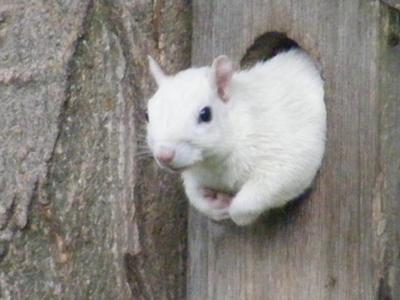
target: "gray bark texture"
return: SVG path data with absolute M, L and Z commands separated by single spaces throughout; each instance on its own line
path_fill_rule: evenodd
M 158 172 L 151 159 L 143 154 L 144 119 L 142 115 L 147 99 L 156 88 L 147 71 L 147 54 L 151 54 L 170 72 L 186 67 L 190 64 L 191 22 L 190 2 L 182 0 L 115 0 L 63 0 L 58 1 L 0 0 L 0 299 L 183 299 L 185 294 L 186 240 L 186 206 L 178 180 Z
M 218 55 L 225 53 L 238 62 L 244 57 L 253 58 L 247 51 L 259 37 L 267 32 L 282 32 L 311 54 L 320 65 L 325 82 L 326 102 L 328 113 L 328 131 L 326 152 L 322 167 L 311 192 L 302 201 L 274 213 L 249 228 L 239 228 L 230 224 L 211 222 L 192 210 L 189 216 L 189 244 L 188 299 L 315 300 L 327 299 L 348 300 L 389 300 L 400 299 L 400 108 L 400 21 L 399 0 L 378 1 L 370 0 L 335 1 L 327 0 L 233 0 L 208 1 L 194 0 L 193 5 L 193 49 L 192 62 L 196 65 L 208 64 Z M 270 48 L 275 41 L 264 41 L 266 48 Z

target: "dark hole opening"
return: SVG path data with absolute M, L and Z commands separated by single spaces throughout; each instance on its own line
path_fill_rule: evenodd
M 267 32 L 256 39 L 252 46 L 247 50 L 243 58 L 241 59 L 240 64 L 242 69 L 251 67 L 258 62 L 267 60 L 282 52 L 288 51 L 294 48 L 301 48 L 297 42 L 287 37 L 286 33 L 276 32 Z M 310 187 L 300 195 L 293 199 L 284 206 L 279 208 L 270 210 L 265 212 L 256 224 L 264 224 L 266 229 L 276 226 L 280 226 L 284 224 L 293 223 L 299 214 L 299 207 L 311 196 L 315 183 L 315 179 Z M 319 171 L 316 176 L 316 179 L 318 177 Z
M 388 43 L 389 47 L 393 48 L 397 47 L 400 43 L 400 36 L 399 36 L 394 33 L 390 33 L 388 39 Z
M 297 42 L 287 37 L 286 34 L 279 32 L 267 32 L 256 39 L 252 46 L 247 50 L 245 54 L 240 63 L 242 68 L 248 68 L 252 66 L 259 61 L 264 61 L 269 59 L 273 57 L 279 53 L 285 51 L 295 48 L 300 48 Z

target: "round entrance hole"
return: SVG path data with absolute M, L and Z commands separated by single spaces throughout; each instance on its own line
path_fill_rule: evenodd
M 298 43 L 291 39 L 286 36 L 286 34 L 279 32 L 267 32 L 256 39 L 252 46 L 247 50 L 245 54 L 240 63 L 242 68 L 248 68 L 252 66 L 257 62 L 267 60 L 273 57 L 277 54 L 283 51 L 287 51 L 293 48 L 299 48 Z
M 268 32 L 257 38 L 254 42 L 247 50 L 240 62 L 241 69 L 246 69 L 250 68 L 258 62 L 270 59 L 280 53 L 296 48 L 301 48 L 297 42 L 291 39 L 284 33 L 275 31 L 273 32 Z M 315 184 L 318 179 L 319 171 L 318 171 L 312 184 L 301 194 L 287 203 L 284 207 L 282 207 L 264 212 L 261 220 L 269 227 L 274 224 L 289 223 L 293 222 L 301 213 L 299 208 L 312 195 Z

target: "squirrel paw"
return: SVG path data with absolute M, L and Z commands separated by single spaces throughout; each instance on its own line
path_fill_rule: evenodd
M 229 215 L 233 222 L 237 225 L 241 226 L 245 226 L 250 224 L 254 222 L 260 215 L 260 213 L 252 210 L 249 210 L 248 207 L 244 207 L 237 202 L 233 202 L 231 206 L 230 204 L 229 211 Z
M 203 196 L 209 207 L 207 214 L 211 219 L 218 221 L 229 218 L 229 207 L 231 203 L 233 196 L 229 194 L 221 192 L 218 192 L 212 189 L 204 188 L 203 191 Z

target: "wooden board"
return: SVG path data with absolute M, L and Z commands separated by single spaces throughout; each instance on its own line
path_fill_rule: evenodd
M 310 197 L 295 207 L 282 213 L 272 221 L 260 222 L 250 228 L 239 228 L 230 224 L 215 224 L 191 210 L 189 225 L 189 260 L 188 299 L 308 299 L 400 299 L 399 252 L 400 174 L 400 103 L 400 53 L 398 44 L 400 12 L 378 1 L 292 1 L 288 0 L 210 1 L 194 0 L 194 8 L 192 64 L 197 65 L 211 64 L 213 57 L 225 53 L 238 62 L 257 37 L 268 31 L 284 32 L 306 50 L 320 63 L 325 80 L 326 102 L 328 113 L 328 141 L 324 162 Z

